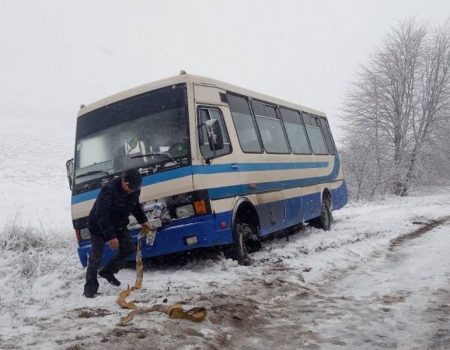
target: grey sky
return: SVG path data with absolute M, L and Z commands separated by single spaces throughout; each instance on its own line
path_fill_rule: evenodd
M 80 103 L 88 103 L 124 89 L 177 74 L 181 68 L 191 73 L 211 77 L 321 110 L 327 113 L 335 133 L 339 135 L 338 125 L 339 111 L 345 91 L 359 65 L 365 62 L 373 49 L 399 20 L 412 17 L 430 25 L 442 24 L 450 15 L 450 0 L 373 0 L 306 1 L 180 0 L 76 1 L 52 0 L 42 1 L 0 0 L 0 119 L 11 117 L 26 119 L 29 115 L 49 122 L 59 117 L 73 126 Z

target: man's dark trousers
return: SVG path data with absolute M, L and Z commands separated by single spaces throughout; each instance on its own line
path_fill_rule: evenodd
M 91 234 L 91 251 L 88 262 L 86 277 L 86 283 L 84 289 L 84 293 L 97 293 L 99 286 L 97 275 L 103 255 L 103 251 L 105 243 L 103 236 L 95 234 Z M 133 245 L 129 231 L 126 229 L 119 233 L 117 238 L 119 241 L 119 252 L 104 266 L 102 270 L 107 272 L 116 273 L 126 264 L 126 258 L 135 251 L 134 245 Z

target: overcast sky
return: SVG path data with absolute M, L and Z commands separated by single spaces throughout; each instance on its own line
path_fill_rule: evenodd
M 190 73 L 211 77 L 327 112 L 335 134 L 339 135 L 339 115 L 346 88 L 353 79 L 359 64 L 364 64 L 373 50 L 398 21 L 413 17 L 431 25 L 442 24 L 450 15 L 450 0 L 359 0 L 309 1 L 180 0 L 76 1 L 52 0 L 0 0 L 0 120 L 14 117 L 18 124 L 32 118 L 42 120 L 44 124 L 59 119 L 64 120 L 68 128 L 73 128 L 79 106 L 131 87 L 175 75 L 182 69 Z

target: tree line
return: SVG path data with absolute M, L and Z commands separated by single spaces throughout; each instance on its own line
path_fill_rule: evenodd
M 343 159 L 351 197 L 355 199 L 371 199 L 379 195 L 390 194 L 406 196 L 414 184 L 450 184 L 450 21 L 434 28 L 414 20 L 407 20 L 400 23 L 392 29 L 380 46 L 372 54 L 367 64 L 361 66 L 347 92 L 344 102 L 345 139 L 341 152 Z

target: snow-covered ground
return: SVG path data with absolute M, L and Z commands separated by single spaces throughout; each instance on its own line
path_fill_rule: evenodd
M 71 228 L 70 209 L 70 192 L 66 176 L 65 161 L 73 157 L 73 147 L 75 132 L 75 112 L 73 119 L 68 121 L 58 118 L 58 111 L 49 111 L 45 121 L 31 111 L 17 114 L 13 111 L 7 111 L 0 109 L 0 204 L 0 227 L 10 222 L 16 216 L 21 216 L 23 224 L 39 227 L 41 223 L 45 225 L 47 230 L 57 230 L 66 235 Z
M 413 232 L 431 222 L 450 215 L 450 189 L 440 188 L 426 189 L 408 198 L 389 198 L 380 202 L 350 205 L 335 213 L 333 227 L 328 233 L 310 227 L 291 236 L 265 242 L 261 251 L 252 255 L 253 265 L 244 267 L 220 256 L 193 260 L 185 264 L 147 265 L 142 289 L 132 297 L 141 305 L 182 302 L 188 306 L 205 306 L 208 311 L 207 320 L 201 323 L 168 319 L 167 315 L 155 313 L 137 316 L 129 326 L 117 326 L 120 318 L 128 313 L 116 304 L 118 293 L 124 288 L 112 286 L 101 280 L 100 297 L 88 299 L 81 297 L 85 272 L 78 261 L 74 236 L 70 220 L 70 197 L 65 176 L 64 161 L 71 157 L 73 130 L 66 126 L 63 132 L 57 133 L 64 126 L 55 122 L 44 131 L 36 133 L 31 127 L 18 134 L 0 129 L 0 184 L 2 223 L 0 230 L 0 349 L 99 349 L 154 349 L 273 349 L 357 349 L 399 348 L 404 349 L 449 348 L 450 225 L 445 223 L 426 232 L 398 238 Z M 130 267 L 117 274 L 124 286 L 134 284 L 135 270 Z M 7 121 L 13 129 L 15 121 Z

